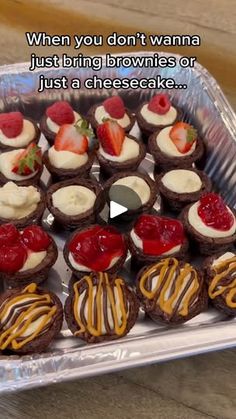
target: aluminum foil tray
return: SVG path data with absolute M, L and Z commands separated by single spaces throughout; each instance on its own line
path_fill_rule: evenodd
M 78 339 L 73 337 L 65 324 L 59 337 L 55 340 L 46 353 L 32 356 L 0 356 L 0 392 L 8 392 L 45 385 L 49 383 L 63 381 L 162 361 L 235 346 L 236 342 L 236 320 L 227 318 L 212 308 L 184 324 L 174 328 L 158 325 L 144 317 L 144 313 L 140 311 L 139 320 L 126 338 L 111 342 L 89 345 Z M 205 169 L 213 181 L 216 188 L 231 206 L 236 206 L 236 117 L 217 83 L 203 67 L 196 63 L 195 69 L 184 69 L 180 67 L 173 69 L 131 69 L 103 69 L 96 73 L 100 77 L 153 77 L 159 74 L 163 77 L 174 77 L 178 84 L 185 83 L 189 86 L 187 90 L 169 90 L 169 94 L 179 106 L 184 108 L 186 119 L 195 124 L 207 144 L 207 161 Z M 113 91 L 84 90 L 50 91 L 41 94 L 37 93 L 39 73 L 52 78 L 64 74 L 70 79 L 77 77 L 84 79 L 95 74 L 89 69 L 67 69 L 41 70 L 33 73 L 28 70 L 28 63 L 0 67 L 0 111 L 20 110 L 25 114 L 38 120 L 48 104 L 58 99 L 69 100 L 75 109 L 85 114 L 91 105 L 114 93 Z M 67 287 L 70 273 L 63 259 L 62 250 L 66 234 L 54 231 L 52 215 L 46 212 L 44 216 L 44 226 L 48 228 L 56 239 L 59 249 L 59 258 L 45 286 L 58 294 L 63 304 L 68 292 Z M 152 92 L 148 90 L 127 91 L 118 92 L 125 98 L 126 105 L 134 110 L 140 102 L 148 99 Z M 153 160 L 148 154 L 140 169 L 146 171 L 152 176 Z M 132 281 L 129 271 L 129 257 L 121 274 L 128 280 Z M 50 177 L 45 169 L 43 180 L 46 188 Z M 93 168 L 93 174 L 99 177 L 99 167 L 96 163 Z M 40 141 L 43 147 L 48 146 L 43 136 Z M 138 128 L 134 127 L 134 134 L 139 135 Z M 159 200 L 155 205 L 155 210 L 159 209 Z

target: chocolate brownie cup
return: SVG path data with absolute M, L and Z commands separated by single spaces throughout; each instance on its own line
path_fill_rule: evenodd
M 102 124 L 105 119 L 111 119 L 116 121 L 123 129 L 124 127 L 125 132 L 129 132 L 132 128 L 135 122 L 135 117 L 133 113 L 125 107 L 124 103 L 121 97 L 117 96 L 113 96 L 108 98 L 101 103 L 95 105 L 90 108 L 88 115 L 89 120 L 93 128 L 96 129 L 98 125 Z
M 78 112 L 74 111 L 70 104 L 66 101 L 57 101 L 48 107 L 45 112 L 40 121 L 40 129 L 46 138 L 50 145 L 53 145 L 56 136 L 61 126 L 65 124 L 69 124 L 73 125 L 76 123 L 81 124 L 83 120 L 82 116 Z
M 229 250 L 210 257 L 206 259 L 205 264 L 206 279 L 208 284 L 208 291 L 209 297 L 214 306 L 219 310 L 225 314 L 229 316 L 236 316 L 236 252 L 235 248 L 230 248 Z
M 145 102 L 140 105 L 136 113 L 137 121 L 141 131 L 144 136 L 144 139 L 151 135 L 153 132 L 158 132 L 164 128 L 172 125 L 176 122 L 182 120 L 182 110 L 176 106 L 172 104 L 167 94 L 157 94 L 151 98 L 149 102 Z
M 58 254 L 57 246 L 51 236 L 48 235 L 41 227 L 34 225 L 26 227 L 22 230 L 18 230 L 13 224 L 5 224 L 0 227 L 0 279 L 4 280 L 6 285 L 13 288 L 24 286 L 32 282 L 32 278 L 34 278 L 34 282 L 38 284 L 47 279 L 50 270 L 57 260 Z
M 0 114 L 0 150 L 6 151 L 11 150 L 18 149 L 23 147 L 27 147 L 31 143 L 38 143 L 40 135 L 40 131 L 35 121 L 29 118 L 23 116 L 21 112 L 10 112 Z
M 207 308 L 208 299 L 207 292 L 202 273 L 197 269 L 185 262 L 172 258 L 167 258 L 148 266 L 144 267 L 138 274 L 136 283 L 137 295 L 146 314 L 156 322 L 163 322 L 172 325 L 181 324 L 191 319 L 199 314 Z
M 188 242 L 182 223 L 178 220 L 156 215 L 144 214 L 138 218 L 129 234 L 129 249 L 133 258 L 133 260 L 137 266 L 147 264 L 149 264 L 161 259 L 166 256 L 171 256 L 181 258 L 179 259 L 185 258 L 188 248 Z
M 200 252 L 204 255 L 209 255 L 226 250 L 231 245 L 236 241 L 236 223 L 235 212 L 228 207 L 220 196 L 214 193 L 209 193 L 202 196 L 199 201 L 184 208 L 180 216 L 187 231 L 190 237 L 198 247 Z
M 157 174 L 155 177 L 157 187 L 162 197 L 164 202 L 171 210 L 179 212 L 187 205 L 198 200 L 205 193 L 210 191 L 212 186 L 211 180 L 204 172 L 194 169 L 174 169 L 165 173 Z
M 54 293 L 38 288 L 35 283 L 33 283 L 22 289 L 7 290 L 0 297 L 0 349 L 3 351 L 9 351 L 21 354 L 41 353 L 47 349 L 51 342 L 59 333 L 61 329 L 63 320 L 63 308 L 59 299 Z
M 0 187 L 0 224 L 9 223 L 9 222 L 13 224 L 19 228 L 28 226 L 27 225 L 40 223 L 46 206 L 45 198 L 44 194 L 41 189 L 37 186 L 32 186 L 22 187 L 17 185 L 13 182 L 7 182 L 4 186 Z
M 126 260 L 127 252 L 127 245 L 125 236 L 120 233 L 116 228 L 107 225 L 103 226 L 97 224 L 81 229 L 75 230 L 65 243 L 64 252 L 64 257 L 67 264 L 76 277 L 80 278 L 93 271 L 104 271 L 110 274 L 112 274 L 120 270 Z
M 96 343 L 118 339 L 127 335 L 134 325 L 137 319 L 139 310 L 139 304 L 135 293 L 127 286 L 122 278 L 110 276 L 106 273 L 100 272 L 90 274 L 89 276 L 85 276 L 74 284 L 73 291 L 66 300 L 64 309 L 65 313 L 65 318 L 69 328 L 74 336 L 84 340 L 89 343 Z
M 98 182 L 86 179 L 81 179 L 76 178 L 56 183 L 49 188 L 46 195 L 47 202 L 47 206 L 56 221 L 57 222 L 66 229 L 75 229 L 95 222 L 97 216 L 101 209 L 100 205 L 98 201 L 101 195 L 101 187 Z
M 173 125 L 167 127 L 151 135 L 148 142 L 148 146 L 157 166 L 157 170 L 162 171 L 166 171 L 177 168 L 191 168 L 194 162 L 196 164 L 202 159 L 205 148 L 203 141 L 198 135 L 196 130 L 189 124 L 182 122 L 178 122 Z
M 111 120 L 107 120 L 97 127 L 97 135 L 99 142 L 99 147 L 97 150 L 97 158 L 103 173 L 109 176 L 118 172 L 122 172 L 128 170 L 136 170 L 144 158 L 146 153 L 145 147 L 143 143 L 134 137 L 126 134 L 124 129 L 115 121 Z
M 14 150 L 5 152 L 0 155 L 0 185 L 4 185 L 6 183 L 10 181 L 14 181 L 17 185 L 22 186 L 36 185 L 39 183 L 40 179 L 43 169 L 41 149 L 35 143 L 31 143 L 27 148 Z

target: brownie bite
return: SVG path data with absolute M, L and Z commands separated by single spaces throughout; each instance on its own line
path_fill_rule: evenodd
M 50 343 L 59 333 L 61 329 L 63 320 L 63 308 L 59 299 L 54 293 L 38 288 L 34 282 L 24 288 L 8 290 L 0 296 L 0 350 L 14 352 L 18 354 L 27 354 L 40 353 L 46 350 Z
M 40 131 L 35 121 L 27 117 L 24 117 L 21 112 L 11 112 L 7 113 L 0 113 L 0 150 L 5 151 L 19 149 L 26 147 L 31 143 L 38 143 L 40 136 Z
M 198 315 L 207 308 L 208 299 L 206 287 L 204 283 L 203 276 L 200 271 L 184 261 L 180 261 L 174 258 L 166 258 L 142 269 L 138 274 L 136 283 L 137 295 L 146 314 L 156 322 L 163 322 L 172 325 L 183 323 Z
M 75 337 L 82 339 L 89 343 L 96 343 L 118 339 L 127 335 L 134 325 L 137 319 L 139 310 L 139 304 L 135 294 L 125 283 L 124 279 L 114 276 L 110 276 L 106 273 L 102 272 L 88 274 L 79 281 L 75 282 L 73 289 L 65 303 L 65 318 L 69 328 Z

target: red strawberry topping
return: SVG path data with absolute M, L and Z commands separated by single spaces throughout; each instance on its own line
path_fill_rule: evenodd
M 162 217 L 150 215 L 143 215 L 138 218 L 134 228 L 134 232 L 139 236 L 143 243 L 143 253 L 151 255 L 160 255 L 183 243 L 185 237 L 182 223 L 178 220 Z
M 82 119 L 82 123 L 73 125 L 66 124 L 60 127 L 59 131 L 56 136 L 54 147 L 57 151 L 68 151 L 72 152 L 76 154 L 83 154 L 88 151 L 89 143 L 89 139 L 93 137 L 93 131 L 89 129 L 87 121 L 83 120 Z
M 110 264 L 115 257 L 121 257 L 126 251 L 126 245 L 123 236 L 114 228 L 109 226 L 103 227 L 97 225 L 85 231 L 75 234 L 75 235 L 69 244 L 69 250 L 72 254 L 75 261 L 79 264 L 87 267 L 93 271 L 103 271 L 109 268 Z
M 51 242 L 51 237 L 40 227 L 36 225 L 32 225 L 25 228 L 22 233 L 21 238 L 22 241 L 27 248 L 35 252 L 46 251 L 49 246 Z
M 232 227 L 234 223 L 234 219 L 233 215 L 229 211 L 227 207 L 222 198 L 218 195 L 214 193 L 208 193 L 203 196 L 200 200 L 200 204 L 198 208 L 198 214 L 204 223 L 208 226 L 221 231 L 227 231 Z
M 114 96 L 107 99 L 103 102 L 103 105 L 106 111 L 110 116 L 111 118 L 120 119 L 124 117 L 125 113 L 125 108 L 123 100 L 118 96 Z
M 169 110 L 171 106 L 171 103 L 167 95 L 165 94 L 157 94 L 151 99 L 148 105 L 148 109 L 153 112 L 159 115 L 163 115 L 167 113 Z
M 23 115 L 19 112 L 9 112 L 11 113 L 6 113 L 0 114 L 0 128 L 5 136 L 9 138 L 14 138 L 21 134 L 21 133 L 23 129 Z
M 4 245 L 10 245 L 16 242 L 19 238 L 19 233 L 17 229 L 14 225 L 9 223 L 10 224 L 4 224 L 0 226 L 0 247 Z
M 97 136 L 100 141 L 102 147 L 105 152 L 113 156 L 119 156 L 121 152 L 123 144 L 125 137 L 125 132 L 123 128 L 115 121 L 111 120 L 107 120 L 102 124 L 100 124 L 97 128 Z
M 7 273 L 14 273 L 20 270 L 23 266 L 27 258 L 27 252 L 24 246 L 19 243 L 15 244 L 7 245 L 3 245 L 0 249 L 0 271 Z
M 37 171 L 41 168 L 42 164 L 42 156 L 40 147 L 33 143 L 31 143 L 23 152 L 19 152 L 17 155 L 13 165 L 12 172 L 23 176 L 27 176 Z
M 181 122 L 177 122 L 171 129 L 169 134 L 172 141 L 173 142 L 180 153 L 184 154 L 190 150 L 197 139 L 197 132 L 192 126 L 187 123 Z
M 58 125 L 60 126 L 64 124 L 72 124 L 75 122 L 75 118 L 73 110 L 71 106 L 68 102 L 64 101 L 58 101 L 53 104 L 46 109 L 46 115 L 54 122 Z

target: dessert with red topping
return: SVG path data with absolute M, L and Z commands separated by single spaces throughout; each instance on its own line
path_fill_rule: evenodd
M 72 108 L 72 106 L 66 101 L 57 101 L 51 105 L 46 109 L 45 113 L 42 117 L 40 123 L 40 128 L 43 133 L 50 144 L 53 145 L 57 133 L 62 125 L 73 125 L 77 123 L 80 125 L 82 122 L 82 116 Z
M 99 141 L 99 147 L 97 151 L 97 157 L 103 173 L 110 175 L 127 170 L 136 170 L 144 158 L 145 156 L 145 147 L 142 142 L 130 135 L 126 134 L 124 129 L 115 120 L 107 119 L 104 122 L 97 126 L 97 137 Z
M 105 119 L 111 119 L 117 122 L 125 131 L 125 132 L 129 132 L 132 128 L 135 122 L 135 118 L 131 111 L 126 108 L 124 102 L 120 96 L 113 96 L 104 100 L 102 103 L 92 106 L 89 112 L 89 119 L 91 124 L 94 129 L 96 129 L 98 125 L 101 125 Z
M 144 139 L 153 133 L 158 132 L 162 129 L 169 126 L 173 125 L 177 121 L 181 120 L 182 116 L 182 111 L 171 103 L 170 97 L 166 94 L 157 94 L 151 98 L 149 102 L 145 102 L 141 104 L 137 111 L 136 115 L 138 124 L 141 130 L 144 135 Z
M 22 186 L 27 186 L 39 183 L 43 168 L 41 149 L 36 143 L 30 143 L 27 148 L 14 150 L 5 152 L 0 155 L 0 184 L 4 184 L 10 181 L 14 181 L 17 185 Z
M 17 229 L 15 225 L 9 223 L 0 226 L 0 278 L 5 281 L 7 286 L 14 287 L 20 287 L 30 283 L 33 279 L 35 283 L 40 283 L 47 279 L 51 267 L 55 264 L 58 254 L 57 247 L 54 241 L 40 226 L 34 225 L 28 226 L 23 229 Z
M 0 113 L 0 150 L 11 150 L 26 147 L 31 143 L 37 143 L 39 139 L 40 135 L 40 131 L 35 121 L 27 117 L 24 117 L 21 112 L 10 112 L 6 113 Z
M 74 229 L 95 222 L 97 214 L 101 211 L 102 199 L 100 205 L 101 193 L 101 188 L 98 182 L 90 180 L 74 178 L 72 179 L 56 183 L 49 188 L 47 192 L 47 206 L 56 221 L 57 222 L 66 229 Z
M 43 160 L 48 170 L 51 174 L 54 180 L 61 180 L 68 179 L 79 176 L 80 177 L 87 177 L 93 164 L 95 154 L 93 150 L 93 131 L 89 129 L 87 121 L 83 120 L 80 124 L 63 124 L 56 135 L 54 145 L 52 146 L 44 153 Z
M 236 223 L 235 212 L 227 206 L 222 197 L 214 193 L 207 193 L 200 198 L 200 200 L 191 205 L 187 206 L 182 212 L 181 217 L 188 232 L 192 239 L 198 244 L 200 252 L 203 254 L 210 255 L 220 251 L 224 251 L 232 244 L 236 241 Z
M 129 235 L 129 248 L 134 259 L 138 263 L 142 264 L 154 262 L 167 256 L 182 258 L 185 256 L 188 249 L 188 241 L 185 234 L 183 224 L 178 220 L 156 215 L 146 214 L 142 214 L 136 221 Z
M 86 228 L 76 230 L 67 241 L 64 248 L 64 255 L 66 262 L 76 277 L 81 277 L 89 272 L 96 271 L 96 272 L 103 271 L 110 273 L 115 273 L 122 267 L 125 261 L 127 253 L 126 238 L 118 230 L 113 227 L 109 226 L 92 225 Z
M 176 123 L 152 134 L 149 138 L 148 144 L 150 152 L 153 156 L 158 169 L 165 171 L 177 168 L 192 168 L 193 163 L 197 163 L 202 159 L 204 152 L 204 144 L 202 140 L 198 135 L 196 129 L 190 124 L 183 122 L 176 122 Z
M 179 212 L 187 205 L 198 200 L 202 195 L 211 190 L 211 181 L 209 177 L 203 172 L 196 169 L 188 168 L 190 169 L 174 169 L 160 174 L 156 174 L 155 178 L 157 187 L 160 192 L 166 207 L 171 209 L 171 210 Z

